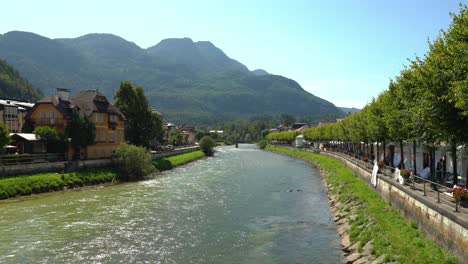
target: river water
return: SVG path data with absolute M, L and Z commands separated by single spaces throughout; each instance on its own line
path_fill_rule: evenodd
M 0 263 L 293 263 L 337 263 L 341 261 L 339 240 L 326 200 L 321 177 L 318 172 L 303 161 L 259 150 L 252 145 L 240 145 L 239 149 L 230 146 L 218 148 L 215 157 L 200 160 L 166 173 L 153 180 L 40 195 L 25 199 L 0 202 Z

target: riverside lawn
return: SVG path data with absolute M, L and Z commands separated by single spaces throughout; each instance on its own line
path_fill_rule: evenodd
M 184 165 L 192 161 L 194 161 L 202 158 L 206 156 L 205 155 L 201 150 L 191 152 L 177 155 L 159 159 L 154 161 L 153 162 L 154 166 L 160 171 L 169 170 L 176 167 Z
M 457 259 L 444 249 L 434 242 L 424 236 L 421 231 L 417 229 L 415 222 L 406 220 L 399 212 L 386 202 L 374 191 L 359 178 L 352 173 L 346 166 L 333 158 L 309 152 L 289 149 L 272 146 L 267 146 L 267 150 L 278 153 L 300 158 L 310 162 L 325 172 L 324 176 L 327 183 L 335 188 L 329 190 L 333 195 L 337 195 L 340 202 L 344 203 L 350 199 L 354 199 L 364 205 L 362 210 L 359 211 L 355 217 L 346 216 L 351 224 L 350 237 L 352 243 L 359 243 L 360 251 L 366 243 L 372 240 L 373 248 L 371 254 L 377 257 L 386 254 L 385 261 L 395 261 L 399 263 L 458 263 Z
M 0 179 L 0 199 L 5 199 L 15 197 L 47 192 L 64 190 L 66 188 L 74 188 L 83 186 L 100 184 L 115 181 L 117 177 L 117 172 L 111 168 L 95 168 L 93 169 L 85 169 L 74 172 L 64 173 L 63 175 L 58 173 L 44 173 L 32 175 L 25 175 Z
M 61 173 L 43 173 L 31 175 L 22 175 L 0 179 L 0 199 L 6 199 L 21 196 L 56 191 L 73 188 L 77 188 L 85 186 L 90 186 L 99 184 L 119 182 L 119 175 L 116 169 L 108 167 L 104 168 L 83 169 L 75 172 L 64 173 L 63 178 Z M 203 151 L 195 151 L 153 161 L 156 168 L 161 171 L 171 169 L 205 157 Z

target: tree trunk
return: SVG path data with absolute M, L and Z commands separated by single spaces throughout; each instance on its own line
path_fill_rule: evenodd
M 414 174 L 417 174 L 416 158 L 416 141 L 413 141 L 413 168 Z
M 380 158 L 379 143 L 377 140 L 377 150 L 376 148 L 377 155 L 377 159 L 376 157 L 377 162 L 381 161 L 379 160 Z
M 383 160 L 385 164 L 387 164 L 386 159 L 386 143 L 384 139 L 383 144 Z
M 431 149 L 430 164 L 431 176 L 431 180 L 434 181 L 435 181 L 436 177 L 435 167 L 436 169 L 435 162 L 435 145 L 433 142 Z
M 400 163 L 400 169 L 405 169 L 404 158 L 403 143 L 403 141 L 400 141 L 400 158 L 401 156 Z
M 457 156 L 456 142 L 452 141 L 451 144 L 452 159 L 453 167 L 453 183 L 454 185 L 458 185 L 458 179 Z

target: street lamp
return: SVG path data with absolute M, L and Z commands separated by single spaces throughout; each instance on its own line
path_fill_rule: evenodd
M 71 146 L 72 138 L 67 138 L 68 144 L 68 160 L 70 161 L 72 160 L 71 155 Z

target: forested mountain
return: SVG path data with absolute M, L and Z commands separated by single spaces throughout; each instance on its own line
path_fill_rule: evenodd
M 190 38 L 176 39 L 165 39 L 158 44 L 147 49 L 143 49 L 131 42 L 111 34 L 90 34 L 72 39 L 51 39 L 32 33 L 13 31 L 0 36 L 0 55 L 15 67 L 36 87 L 40 88 L 44 94 L 52 94 L 56 87 L 68 87 L 74 92 L 84 89 L 98 89 L 111 99 L 122 80 L 129 80 L 134 84 L 143 87 L 152 106 L 164 114 L 166 119 L 176 122 L 197 124 L 223 121 L 234 118 L 285 113 L 300 116 L 335 114 L 343 114 L 334 105 L 303 90 L 297 82 L 281 76 L 268 74 L 264 71 L 251 72 L 241 63 L 228 57 L 223 51 L 207 41 L 193 42 Z
M 0 59 L 0 99 L 13 99 L 21 101 L 33 101 L 38 99 L 41 97 L 41 93 L 30 85 L 28 81 L 24 79 L 19 75 L 18 71 L 4 61 Z

